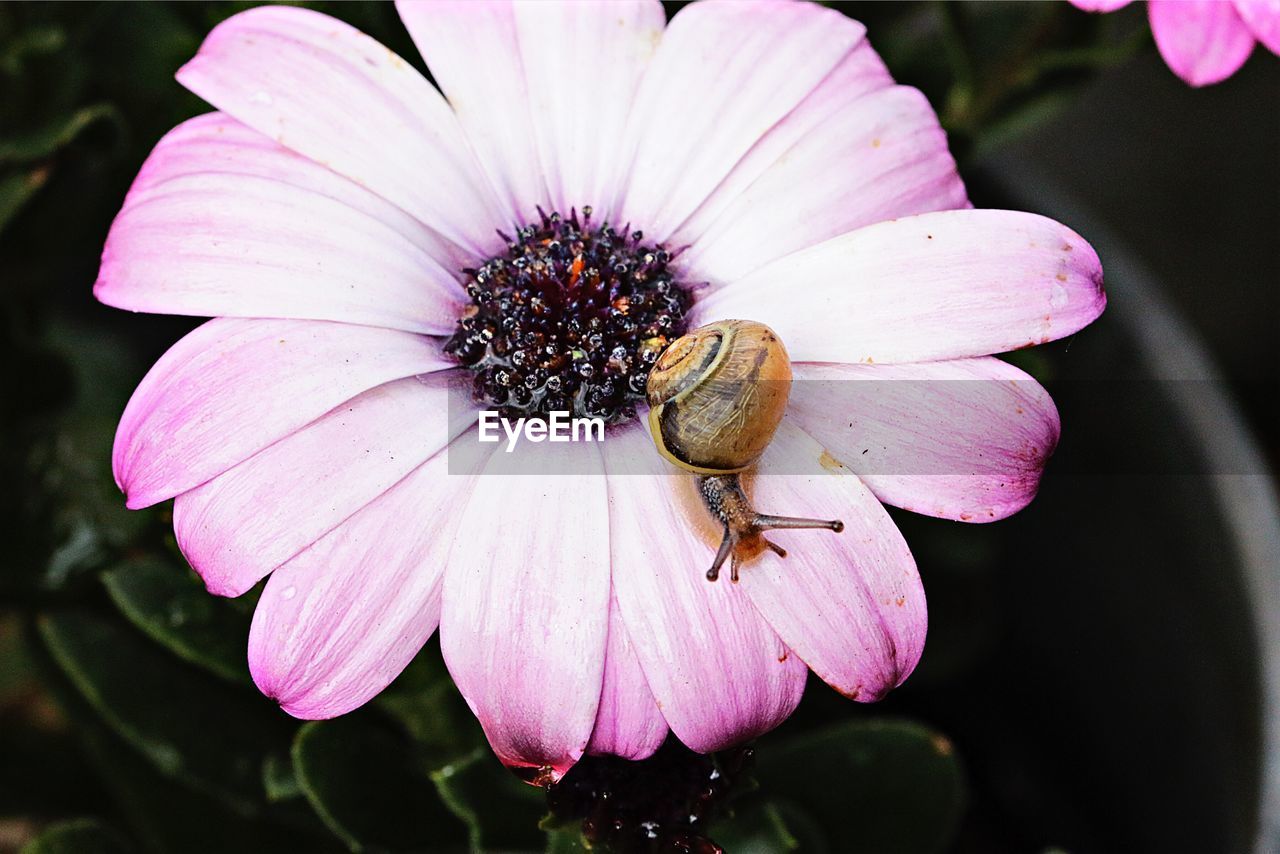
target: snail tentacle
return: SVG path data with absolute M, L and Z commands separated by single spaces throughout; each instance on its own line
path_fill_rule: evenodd
M 737 474 L 703 476 L 699 478 L 699 490 L 705 506 L 723 525 L 724 535 L 712 565 L 705 575 L 709 581 L 716 581 L 726 558 L 730 560 L 732 583 L 739 581 L 739 566 L 742 560 L 751 558 L 767 548 L 784 559 L 787 554 L 786 550 L 764 537 L 762 532 L 781 529 L 824 529 L 839 533 L 844 529 L 843 521 L 769 515 L 756 512 L 747 497 Z
M 757 527 L 761 530 L 794 529 L 827 529 L 840 534 L 844 527 L 842 520 L 822 520 L 800 517 L 790 517 L 767 515 L 758 515 L 756 522 Z
M 727 525 L 724 530 L 724 536 L 711 567 L 705 575 L 709 581 L 717 580 L 721 567 L 734 550 L 736 538 Z M 735 581 L 737 577 L 737 560 L 735 556 L 732 566 L 732 577 Z

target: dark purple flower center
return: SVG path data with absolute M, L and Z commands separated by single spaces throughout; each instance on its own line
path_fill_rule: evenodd
M 709 826 L 724 813 L 725 806 L 751 783 L 755 748 L 743 745 L 711 755 L 696 754 L 670 736 L 651 758 L 639 761 L 599 756 L 586 756 L 557 783 L 548 787 L 547 800 L 552 817 L 562 823 L 581 819 L 583 835 L 591 842 L 615 852 L 697 852 L 701 854 L 723 854 L 723 849 L 706 836 Z
M 684 333 L 692 301 L 688 287 L 675 280 L 668 267 L 671 257 L 663 247 L 644 243 L 642 231 L 617 230 L 607 223 L 592 227 L 590 207 L 583 207 L 582 216 L 539 213 L 539 221 L 521 228 L 508 243 L 507 252 L 467 271 L 467 292 L 472 302 L 444 348 L 473 370 L 475 397 L 511 419 L 567 410 L 575 416 L 600 417 L 611 423 L 635 417 L 635 403 L 644 397 L 649 369 L 670 342 Z

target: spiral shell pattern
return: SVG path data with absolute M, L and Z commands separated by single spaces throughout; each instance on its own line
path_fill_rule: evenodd
M 651 433 L 660 452 L 678 467 L 701 474 L 718 474 L 742 471 L 756 462 L 767 447 L 784 415 L 789 395 L 791 378 L 790 361 L 783 343 L 769 327 L 753 321 L 725 320 L 703 326 L 674 341 L 663 353 L 649 375 L 647 392 Z

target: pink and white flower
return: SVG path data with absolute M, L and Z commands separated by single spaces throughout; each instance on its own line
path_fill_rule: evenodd
M 1232 76 L 1251 55 L 1257 41 L 1273 53 L 1280 55 L 1280 0 L 1148 0 L 1148 13 L 1151 29 L 1160 53 L 1171 70 L 1190 85 L 1198 87 L 1218 83 Z M 1077 8 L 1094 12 L 1111 12 L 1128 5 L 1132 0 L 1069 0 Z
M 808 2 L 697 2 L 666 22 L 659 3 L 433 2 L 397 7 L 442 91 L 374 40 L 325 15 L 283 6 L 251 9 L 217 26 L 177 79 L 219 110 L 175 127 L 147 159 L 106 241 L 96 297 L 121 309 L 215 317 L 175 344 L 142 381 L 121 420 L 113 458 L 116 478 L 134 509 L 173 498 L 177 541 L 212 593 L 237 597 L 267 577 L 248 643 L 255 682 L 293 716 L 321 719 L 350 711 L 383 690 L 438 628 L 446 663 L 501 759 L 542 779 L 558 777 L 586 752 L 647 757 L 670 731 L 698 752 L 732 745 L 776 727 L 799 703 L 809 670 L 852 698 L 873 701 L 903 681 L 922 655 L 926 599 L 909 549 L 880 502 L 952 520 L 999 520 L 1029 503 L 1060 432 L 1049 395 L 1021 371 L 988 355 L 1069 335 L 1096 319 L 1105 303 L 1097 254 L 1069 228 L 1034 214 L 971 208 L 934 113 L 919 91 L 894 84 L 857 21 Z M 631 223 L 645 238 L 617 237 L 624 258 L 670 254 L 660 278 L 684 301 L 686 327 L 733 316 L 766 322 L 783 337 L 800 379 L 986 380 L 984 396 L 948 399 L 956 383 L 936 382 L 937 396 L 868 395 L 865 411 L 795 411 L 762 461 L 754 499 L 774 512 L 845 520 L 845 533 L 778 532 L 791 557 L 752 560 L 738 585 L 703 580 L 720 533 L 678 499 L 689 478 L 672 477 L 616 384 L 600 392 L 616 421 L 602 444 L 544 445 L 545 478 L 511 475 L 505 454 L 489 456 L 483 477 L 447 473 L 449 440 L 471 425 L 444 405 L 449 384 L 470 372 L 443 345 L 475 311 L 476 270 L 509 252 L 504 233 L 590 205 L 595 223 Z M 783 473 L 781 460 L 810 459 L 819 475 Z M 890 459 L 943 473 L 894 475 Z M 619 372 L 637 353 L 624 336 Z

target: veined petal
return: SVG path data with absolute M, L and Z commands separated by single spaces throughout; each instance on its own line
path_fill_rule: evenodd
M 480 721 L 496 755 L 509 766 L 531 769 L 531 779 L 541 782 L 558 779 L 583 755 L 594 727 L 604 675 L 609 607 L 609 523 L 606 489 L 598 451 L 591 445 L 525 444 L 514 454 L 494 453 L 479 475 L 460 524 L 446 571 L 441 628 L 442 653 L 457 686 Z
M 462 258 L 458 250 L 386 201 L 225 117 L 214 113 L 183 124 L 161 140 L 146 162 L 108 234 L 94 296 L 106 304 L 137 311 L 179 314 L 324 319 L 440 334 L 451 331 L 465 297 L 452 266 Z
M 1255 39 L 1233 4 L 1222 0 L 1148 0 L 1148 11 L 1152 32 L 1159 50 L 1169 67 L 1186 82 L 1196 87 L 1217 83 L 1231 76 L 1243 65 L 1252 51 Z
M 677 249 L 694 244 L 732 203 L 762 175 L 772 167 L 795 145 L 810 134 L 817 132 L 833 117 L 841 114 L 857 101 L 871 93 L 893 86 L 893 79 L 879 56 L 868 41 L 864 39 L 844 57 L 831 73 L 794 109 L 758 140 L 670 239 L 670 245 Z
M 236 597 L 380 495 L 447 444 L 474 416 L 451 412 L 447 399 L 453 371 L 397 380 L 368 391 L 206 483 L 177 497 L 174 507 L 174 528 L 182 552 L 213 594 Z
M 549 0 L 513 4 L 534 130 L 553 206 L 560 211 L 591 205 L 595 221 L 613 221 L 613 203 L 622 188 L 624 167 L 622 142 L 638 83 L 662 36 L 666 16 L 658 0 L 617 0 L 607 3 L 585 3 L 572 0 Z
M 401 207 L 430 228 L 482 259 L 502 246 L 493 229 L 506 221 L 506 213 L 482 172 L 451 109 L 437 91 L 415 69 L 380 44 L 341 21 L 313 11 L 283 6 L 263 6 L 237 14 L 218 25 L 207 37 L 196 56 L 177 72 L 179 82 L 216 107 L 278 142 L 334 170 Z
M 705 295 L 695 307 L 691 326 L 717 318 L 750 318 L 767 324 L 781 335 L 794 361 L 891 363 L 929 361 L 990 354 L 1051 341 L 1077 331 L 1099 316 L 1105 305 L 1100 261 L 1080 235 L 1053 221 L 1035 214 L 995 210 L 960 210 L 924 214 L 866 227 L 782 258 L 733 283 Z
M 767 1 L 755 3 L 717 2 L 689 4 L 672 19 L 638 88 L 626 138 L 634 152 L 619 218 L 642 228 L 651 240 L 665 241 L 704 200 L 754 144 L 822 82 L 864 36 L 865 28 L 837 11 L 813 4 Z
M 915 512 L 961 521 L 986 522 L 1004 518 L 1026 506 L 1036 494 L 1045 465 L 1056 446 L 1060 429 L 1058 412 L 1046 390 L 1018 368 L 991 357 L 951 361 L 897 365 L 794 364 L 795 382 L 787 417 L 825 447 L 831 455 L 857 474 L 881 501 Z
M 472 256 L 390 202 L 359 184 L 316 162 L 283 146 L 226 114 L 214 112 L 192 118 L 178 125 L 163 137 L 144 163 L 127 196 L 126 205 L 140 201 L 139 197 L 152 192 L 163 194 L 167 180 L 185 176 L 218 173 L 270 179 L 331 198 L 380 221 L 426 253 L 444 273 L 443 284 L 461 292 L 456 279 L 457 271 L 475 261 Z
M 445 561 L 473 483 L 472 478 L 447 473 L 447 451 L 441 451 L 389 490 L 279 568 L 270 576 L 256 608 L 249 638 L 249 666 L 255 682 L 265 695 L 275 698 L 287 713 L 305 719 L 329 718 L 354 710 L 382 691 L 414 657 L 438 626 Z
M 207 322 L 179 341 L 153 366 L 133 394 L 117 429 L 112 463 L 117 482 L 126 493 L 129 508 L 147 507 L 204 483 L 368 389 L 396 379 L 450 368 L 435 339 L 409 333 L 321 321 L 222 319 Z
M 700 273 L 693 278 L 718 283 L 735 281 L 771 261 L 845 233 L 886 220 L 933 211 L 968 207 L 966 192 L 947 146 L 946 136 L 926 98 L 914 88 L 895 86 L 870 93 L 827 117 L 780 156 L 776 162 L 732 202 L 711 227 L 680 258 L 680 263 Z
M 662 744 L 668 732 L 668 728 L 641 668 L 615 598 L 611 597 L 609 618 L 608 641 L 602 692 L 594 729 L 587 749 L 587 753 L 615 755 L 637 761 L 651 756 Z
M 864 702 L 874 701 L 902 682 L 913 671 L 923 650 L 927 624 L 924 590 L 906 542 L 876 497 L 848 469 L 833 463 L 823 447 L 797 427 L 783 423 L 747 487 L 759 512 L 843 521 L 846 529 L 840 534 L 819 530 L 771 531 L 765 536 L 788 551 L 785 560 L 768 551 L 741 566 L 741 587 L 781 638 L 824 680 L 846 696 Z
M 619 187 L 625 125 L 637 82 L 661 35 L 664 19 L 660 4 L 651 0 L 599 3 L 557 2 L 513 3 L 508 0 L 477 2 L 424 2 L 400 0 L 400 15 L 447 96 L 500 195 L 522 221 L 533 217 L 536 204 L 562 211 L 592 205 L 597 221 L 608 219 Z
M 791 714 L 803 694 L 807 668 L 774 633 L 739 586 L 704 578 L 720 540 L 720 532 L 694 494 L 694 478 L 670 468 L 654 450 L 641 415 L 640 424 L 616 431 L 602 444 L 608 473 L 614 579 L 617 600 L 641 666 L 664 717 L 677 737 L 694 751 L 707 752 L 737 744 L 773 729 Z
M 1244 21 L 1255 38 L 1262 43 L 1273 53 L 1280 55 L 1280 0 L 1234 0 L 1236 10 Z
M 535 205 L 548 205 L 549 197 L 538 152 L 528 87 L 522 63 L 512 4 L 509 0 L 397 0 L 396 9 L 450 105 L 509 216 L 494 225 L 525 221 L 536 214 Z M 557 85 L 567 88 L 563 79 Z

